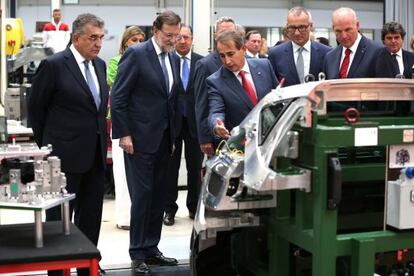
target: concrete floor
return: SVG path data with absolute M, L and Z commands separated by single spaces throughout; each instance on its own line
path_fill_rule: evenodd
M 183 275 L 190 275 L 189 266 L 189 256 L 190 252 L 189 247 L 193 221 L 188 216 L 188 211 L 185 205 L 187 191 L 179 191 L 179 196 L 177 202 L 179 206 L 176 216 L 176 223 L 172 226 L 163 226 L 162 232 L 162 236 L 159 248 L 165 256 L 173 257 L 179 260 L 179 266 L 173 268 L 165 267 L 152 268 L 153 273 L 150 275 L 164 275 L 168 276 Z M 129 240 L 129 231 L 116 228 L 114 216 L 114 210 L 115 200 L 111 199 L 105 199 L 100 237 L 98 247 L 101 252 L 102 258 L 99 265 L 107 272 L 106 275 L 115 276 L 131 275 L 131 265 L 128 252 Z M 10 224 L 34 222 L 34 215 L 33 211 L 5 210 L 0 210 L 0 224 Z M 182 158 L 179 180 L 179 186 L 186 186 L 186 168 Z M 19 273 L 13 275 L 33 275 L 33 272 L 24 274 Z M 36 272 L 35 275 L 45 275 L 45 271 L 41 272 Z

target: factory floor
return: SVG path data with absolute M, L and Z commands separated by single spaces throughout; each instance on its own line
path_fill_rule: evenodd
M 173 226 L 163 226 L 161 241 L 158 247 L 165 256 L 176 258 L 179 262 L 178 267 L 156 267 L 152 269 L 151 275 L 180 276 L 190 275 L 189 264 L 189 245 L 193 222 L 188 216 L 188 211 L 185 205 L 187 190 L 179 191 L 179 196 L 177 202 L 179 206 Z M 115 199 L 105 199 L 100 237 L 98 245 L 102 258 L 100 265 L 105 271 L 108 276 L 116 276 L 131 275 L 131 265 L 128 252 L 129 240 L 129 230 L 117 229 L 115 221 Z M 0 210 L 0 224 L 9 224 L 34 222 L 33 211 Z M 179 184 L 181 186 L 185 185 L 186 178 L 185 162 L 182 162 L 183 165 L 180 171 Z M 33 273 L 19 273 L 13 275 L 33 275 Z M 36 272 L 35 275 L 46 275 L 45 271 L 40 272 Z

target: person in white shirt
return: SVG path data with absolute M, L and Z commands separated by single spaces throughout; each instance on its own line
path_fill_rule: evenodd
M 54 9 L 52 14 L 53 20 L 45 25 L 43 29 L 43 35 L 44 47 L 49 47 L 56 53 L 64 50 L 68 44 L 70 37 L 69 26 L 65 23 L 61 22 L 62 15 L 60 9 Z

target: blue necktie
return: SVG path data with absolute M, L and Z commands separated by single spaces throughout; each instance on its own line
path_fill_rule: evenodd
M 187 57 L 183 56 L 182 59 L 183 60 L 182 67 L 182 81 L 184 89 L 185 91 L 187 88 L 187 87 L 189 79 L 189 68 L 188 61 Z
M 95 104 L 98 110 L 99 110 L 100 102 L 100 97 L 94 81 L 91 73 L 89 69 L 89 61 L 85 60 L 84 63 L 85 69 L 85 73 L 88 86 L 92 93 L 92 95 L 94 99 Z
M 166 65 L 165 58 L 166 52 L 162 52 L 161 55 L 161 65 L 165 81 L 167 89 L 167 93 L 169 93 L 169 80 L 168 71 Z

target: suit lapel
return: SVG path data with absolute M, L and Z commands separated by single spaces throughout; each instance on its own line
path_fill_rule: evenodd
M 321 61 L 320 58 L 319 52 L 319 48 L 316 47 L 316 42 L 315 44 L 312 40 L 311 42 L 311 46 L 310 59 L 310 63 L 309 74 L 312 74 L 312 72 L 319 74 L 319 72 L 317 72 L 317 68 Z M 316 81 L 318 78 L 318 76 L 316 75 L 314 75 Z
M 90 98 L 91 102 L 95 107 L 95 103 L 92 94 L 82 73 L 80 70 L 79 66 L 76 61 L 76 60 L 71 51 L 68 47 L 64 53 L 65 61 L 66 59 L 65 65 L 72 74 L 76 80 L 82 88 L 82 91 Z
M 267 91 L 264 91 L 264 87 L 262 86 L 263 82 L 263 73 L 254 62 L 248 62 L 249 67 L 250 71 L 254 84 L 253 84 L 256 90 L 256 94 L 259 102 L 264 96 L 265 96 Z
M 160 62 L 154 47 L 151 39 L 150 39 L 143 43 L 146 43 L 146 50 L 148 54 L 147 56 L 149 60 L 149 62 L 154 71 L 156 75 L 162 77 L 163 79 L 163 73 Z M 167 96 L 169 94 L 168 93 L 165 81 L 161 81 L 157 83 L 159 83 L 164 91 L 163 96 Z
M 341 64 L 342 48 L 343 46 L 339 45 L 341 46 L 336 47 L 333 54 L 333 61 L 332 61 L 335 66 L 333 66 L 334 71 L 331 78 L 335 79 L 339 77 L 339 72 Z
M 289 72 L 291 73 L 287 74 L 293 76 L 294 79 L 291 81 L 295 82 L 300 83 L 300 82 L 296 68 L 295 60 L 293 52 L 293 46 L 292 42 L 289 42 L 288 45 L 289 46 L 285 48 L 284 62 L 288 67 Z
M 253 108 L 253 105 L 247 95 L 236 76 L 235 77 L 234 73 L 223 67 L 222 66 L 223 70 L 222 76 L 225 83 L 235 95 L 239 98 L 251 109 Z
M 105 76 L 104 68 L 97 65 L 97 63 L 94 59 L 93 62 L 93 63 L 98 80 L 100 89 L 100 93 L 99 94 L 101 102 L 100 109 L 103 107 L 103 104 L 106 104 L 107 101 L 106 96 L 106 92 L 105 94 L 107 84 Z
M 362 36 L 362 37 L 358 46 L 354 57 L 350 68 L 349 69 L 348 73 L 347 78 L 351 78 L 354 74 L 353 74 L 357 69 L 359 66 L 360 62 L 361 62 L 366 51 L 367 43 L 366 38 Z

